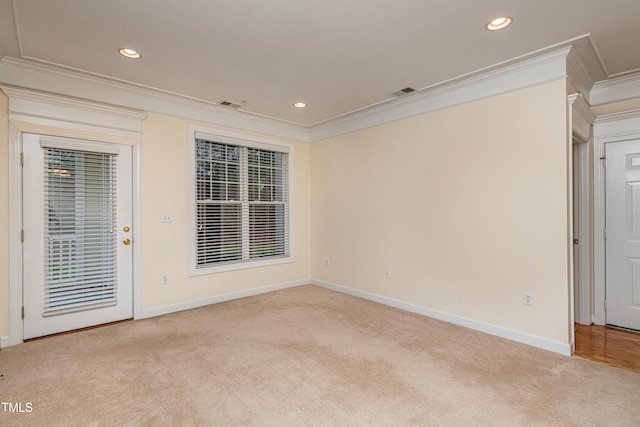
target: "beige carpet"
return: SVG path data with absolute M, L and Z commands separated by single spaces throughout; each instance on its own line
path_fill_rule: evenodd
M 0 401 L 33 405 L 30 413 L 7 413 L 0 408 L 0 425 L 51 425 L 129 425 L 296 426 L 511 425 L 640 426 L 640 374 L 576 358 L 565 357 L 310 285 L 168 315 L 35 341 L 0 350 Z

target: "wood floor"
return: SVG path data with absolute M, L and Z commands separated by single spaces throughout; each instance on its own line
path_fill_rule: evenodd
M 594 325 L 588 326 L 576 324 L 575 335 L 576 346 L 574 355 L 583 358 L 637 372 L 640 372 L 640 333 L 636 333 L 602 326 Z

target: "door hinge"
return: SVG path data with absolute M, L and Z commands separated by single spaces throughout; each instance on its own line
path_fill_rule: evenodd
M 604 229 L 603 230 L 603 238 L 606 239 L 607 237 L 607 232 L 606 228 Z
M 22 153 L 21 152 L 20 157 L 21 166 L 24 166 L 24 154 Z
M 25 314 L 24 305 L 21 309 L 21 318 L 24 319 L 24 312 Z
M 602 160 L 603 167 L 606 168 L 606 156 L 604 156 L 599 159 Z
M 21 242 L 24 242 L 24 230 L 21 230 Z
M 606 311 L 607 307 L 607 299 L 605 299 L 604 302 L 604 308 Z

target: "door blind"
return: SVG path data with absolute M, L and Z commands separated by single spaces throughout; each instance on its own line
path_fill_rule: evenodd
M 98 153 L 48 148 L 44 148 L 44 189 L 45 283 L 44 315 L 54 315 L 116 304 L 117 289 L 116 260 L 116 180 L 115 154 Z

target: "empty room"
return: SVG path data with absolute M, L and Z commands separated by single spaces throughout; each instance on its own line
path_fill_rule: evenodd
M 0 425 L 259 425 L 596 425 L 637 426 L 640 422 L 640 203 L 640 3 L 636 0 L 468 0 L 326 1 L 117 0 L 0 0 Z

